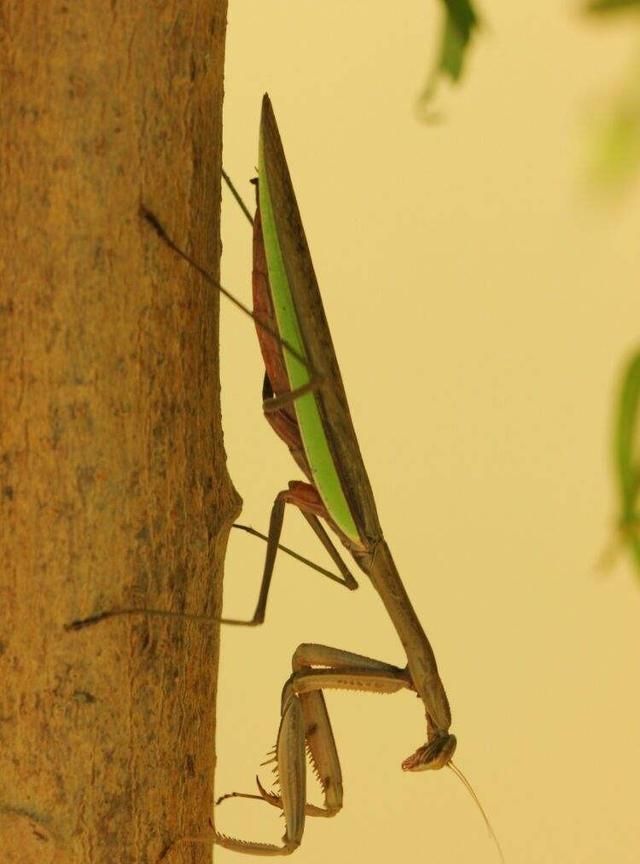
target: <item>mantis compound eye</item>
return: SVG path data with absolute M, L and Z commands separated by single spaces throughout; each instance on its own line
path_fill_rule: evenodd
M 448 765 L 456 749 L 457 741 L 454 735 L 446 733 L 437 736 L 418 749 L 415 753 L 404 760 L 401 767 L 406 771 L 413 771 L 436 770 Z

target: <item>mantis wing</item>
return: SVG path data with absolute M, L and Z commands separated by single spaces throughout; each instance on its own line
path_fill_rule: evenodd
M 284 349 L 284 358 L 291 391 L 311 383 L 312 372 L 318 383 L 313 391 L 295 399 L 295 409 L 301 436 L 313 481 L 332 519 L 351 540 L 369 549 L 382 535 L 372 491 L 359 448 L 297 203 L 271 103 L 265 93 L 262 108 L 259 166 L 259 205 L 273 306 L 279 334 L 308 360 L 305 365 Z

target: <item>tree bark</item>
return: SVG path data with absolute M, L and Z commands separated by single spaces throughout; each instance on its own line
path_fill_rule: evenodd
M 219 613 L 221 565 L 229 526 L 239 502 L 226 473 L 220 426 L 216 294 L 158 238 L 138 214 L 141 202 L 155 213 L 176 240 L 213 274 L 218 274 L 222 88 L 226 0 L 176 0 L 158 3 L 5 0 L 0 8 L 0 62 L 2 85 L 0 136 L 0 551 L 0 859 L 7 864 L 153 862 L 210 861 L 210 844 L 171 844 L 182 836 L 206 834 L 212 803 L 218 626 L 212 622 L 140 614 L 111 617 L 76 632 L 64 628 L 72 621 L 115 609 L 146 608 L 215 616 Z

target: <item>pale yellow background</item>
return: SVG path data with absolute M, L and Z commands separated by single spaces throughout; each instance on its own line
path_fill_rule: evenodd
M 354 419 L 387 539 L 433 646 L 452 705 L 459 764 L 473 783 L 500 836 L 508 862 L 622 864 L 640 861 L 640 584 L 624 559 L 605 577 L 593 566 L 608 539 L 615 510 L 608 459 L 613 385 L 624 354 L 640 339 L 640 191 L 635 187 L 619 205 L 595 205 L 584 184 L 589 117 L 624 71 L 634 45 L 634 24 L 603 28 L 590 24 L 566 3 L 492 1 L 481 6 L 488 25 L 477 44 L 463 88 L 444 99 L 445 122 L 428 128 L 415 121 L 414 99 L 425 74 L 438 20 L 434 2 L 243 0 L 230 7 L 225 110 L 225 165 L 250 199 L 262 92 L 269 90 L 281 129 Z M 399 763 L 424 740 L 422 712 L 413 697 L 331 693 L 328 700 L 345 775 L 345 807 L 335 820 L 310 820 L 295 864 L 349 861 L 497 862 L 497 853 L 469 796 L 451 772 L 404 775 Z M 224 632 L 220 686 L 217 791 L 253 791 L 255 771 L 276 738 L 280 690 L 297 643 L 316 640 L 402 664 L 400 646 L 370 585 L 350 594 L 291 561 L 280 559 L 265 627 Z M 261 365 L 252 324 L 223 302 L 223 385 L 225 440 L 232 475 L 245 503 L 242 519 L 264 530 L 274 493 L 300 474 L 260 414 Z M 233 535 L 225 582 L 225 612 L 239 615 L 253 611 L 264 549 L 256 540 Z M 225 198 L 223 279 L 246 301 L 250 296 L 250 231 L 232 202 Z M 276 811 L 257 803 L 231 801 L 216 813 L 219 829 L 276 843 L 284 828 Z M 287 514 L 284 541 L 320 561 L 324 556 L 299 514 Z M 216 849 L 218 862 L 242 860 Z

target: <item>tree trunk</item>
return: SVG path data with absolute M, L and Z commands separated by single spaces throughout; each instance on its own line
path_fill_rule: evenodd
M 105 862 L 210 861 L 210 844 L 171 844 L 182 836 L 206 834 L 212 803 L 218 627 L 211 622 L 139 614 L 109 617 L 77 632 L 64 629 L 69 622 L 115 609 L 147 608 L 214 616 L 219 613 L 221 565 L 229 526 L 239 501 L 227 477 L 220 431 L 216 294 L 160 240 L 138 214 L 143 202 L 204 267 L 217 274 L 220 252 L 219 229 L 222 85 L 226 0 L 177 0 L 160 3 L 5 0 L 0 9 L 2 96 L 0 126 L 0 495 L 2 502 L 0 533 L 0 857 L 4 863 Z

